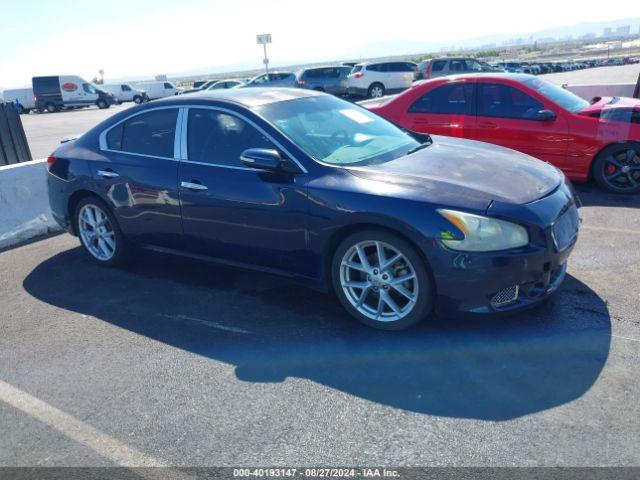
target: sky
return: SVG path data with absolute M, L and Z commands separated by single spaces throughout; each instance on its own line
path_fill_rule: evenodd
M 538 0 L 529 3 L 482 0 L 430 1 L 426 0 L 394 2 L 327 0 L 316 2 L 301 0 L 172 0 L 0 0 L 2 23 L 0 30 L 0 87 L 7 88 L 29 85 L 33 75 L 77 74 L 90 80 L 103 68 L 107 80 L 189 72 L 209 72 L 261 68 L 263 53 L 254 36 L 259 33 L 273 33 L 273 42 L 268 48 L 272 66 L 375 56 L 375 46 L 392 45 L 398 48 L 397 54 L 410 53 L 400 50 L 414 42 L 446 42 L 451 45 L 466 39 L 502 33 L 518 36 L 528 32 L 586 22 L 613 20 L 633 15 L 629 0 L 607 0 L 607 8 L 590 8 L 584 1 L 566 0 Z

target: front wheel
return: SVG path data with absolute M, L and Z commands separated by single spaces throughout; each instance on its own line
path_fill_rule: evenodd
M 123 260 L 125 253 L 125 246 L 124 239 L 115 218 L 105 203 L 96 197 L 87 197 L 79 202 L 75 211 L 76 230 L 82 245 L 92 260 L 100 264 L 109 266 L 118 264 Z
M 427 317 L 433 309 L 434 299 L 434 286 L 427 269 L 426 262 L 408 242 L 393 234 L 381 231 L 367 230 L 348 236 L 336 249 L 332 264 L 332 280 L 335 291 L 340 301 L 350 314 L 365 325 L 384 330 L 398 330 L 411 327 Z
M 133 97 L 133 99 L 134 103 L 139 104 L 143 103 L 143 98 L 141 96 L 137 95 Z
M 594 163 L 593 170 L 593 176 L 601 188 L 614 193 L 636 193 L 640 192 L 640 144 L 632 142 L 625 142 L 608 146 L 599 154 Z

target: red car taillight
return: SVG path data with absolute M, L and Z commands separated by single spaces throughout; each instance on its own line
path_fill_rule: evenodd
M 300 79 L 301 80 L 297 80 L 297 83 L 301 85 L 302 85 L 306 84 L 306 80 Z
M 424 78 L 429 80 L 431 72 L 432 62 L 429 62 L 426 69 L 425 68 Z
M 47 159 L 47 169 L 50 170 L 52 165 L 57 161 L 57 158 L 51 155 Z
M 354 74 L 354 78 L 362 78 L 364 75 L 364 73 L 360 72 L 358 72 Z

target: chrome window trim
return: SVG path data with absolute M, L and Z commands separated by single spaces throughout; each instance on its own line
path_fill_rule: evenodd
M 263 171 L 260 169 L 229 165 L 201 162 L 188 159 L 187 149 L 188 117 L 189 109 L 202 109 L 213 110 L 238 117 L 256 129 L 277 147 L 283 151 L 287 156 L 290 159 L 300 168 L 303 173 L 308 173 L 307 169 L 303 166 L 299 160 L 293 155 L 279 142 L 271 135 L 253 121 L 241 113 L 235 111 L 227 108 L 208 105 L 189 105 L 184 107 L 183 121 L 181 129 L 181 161 L 195 164 L 211 166 L 221 168 L 227 168 L 239 170 L 256 171 Z
M 180 150 L 176 150 L 176 146 L 181 147 L 178 141 L 178 132 L 181 125 L 181 115 L 185 108 L 181 105 L 174 105 L 172 106 L 167 106 L 155 107 L 131 114 L 101 132 L 99 136 L 99 147 L 101 151 L 130 155 L 140 156 L 149 158 L 160 159 L 175 161 L 179 161 L 180 157 Z M 109 131 L 132 118 L 146 113 L 158 110 L 165 110 L 168 109 L 177 109 L 178 113 L 177 117 L 174 141 L 174 157 L 167 157 L 157 156 L 119 150 L 113 150 L 108 148 L 106 137 Z

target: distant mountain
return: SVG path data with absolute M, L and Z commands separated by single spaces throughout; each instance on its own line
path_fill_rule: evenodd
M 401 38 L 373 43 L 345 52 L 345 57 L 354 57 L 369 58 L 373 56 L 394 56 L 400 53 L 411 54 L 434 52 L 444 49 L 450 50 L 480 48 L 484 46 L 497 46 L 527 42 L 527 43 L 554 38 L 559 41 L 569 38 L 577 39 L 588 34 L 594 34 L 598 37 L 601 37 L 605 28 L 610 28 L 614 30 L 619 27 L 630 25 L 632 35 L 638 34 L 640 23 L 640 17 L 635 17 L 603 22 L 595 22 L 581 23 L 564 27 L 558 27 L 531 32 L 508 33 L 475 37 L 452 42 L 448 40 L 438 41 L 422 41 L 409 40 Z

